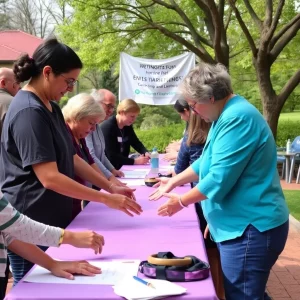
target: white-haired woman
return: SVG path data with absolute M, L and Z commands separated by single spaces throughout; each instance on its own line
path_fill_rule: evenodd
M 288 233 L 288 224 L 289 213 L 281 187 L 277 169 L 277 160 L 276 147 L 272 132 L 260 112 L 243 97 L 233 94 L 230 77 L 225 67 L 221 65 L 200 64 L 187 75 L 182 84 L 181 90 L 192 111 L 208 122 L 212 124 L 201 158 L 196 161 L 186 170 L 167 181 L 165 180 L 150 198 L 157 199 L 163 194 L 170 199 L 157 210 L 160 216 L 172 216 L 192 203 L 201 202 L 204 214 L 208 224 L 211 236 L 217 244 L 220 252 L 226 299 L 232 299 L 257 300 L 270 299 L 265 293 L 266 284 L 271 269 L 285 245 Z M 193 189 L 183 195 L 171 194 L 165 194 L 178 185 L 196 180 L 200 181 Z
M 91 132 L 94 131 L 97 124 L 104 120 L 105 116 L 105 113 L 102 108 L 91 95 L 85 93 L 81 93 L 69 99 L 69 100 L 62 110 L 64 118 L 74 146 L 77 155 L 81 158 L 88 164 L 91 166 L 90 172 L 96 171 L 98 178 L 96 186 L 105 189 L 105 184 L 108 180 L 103 175 L 91 156 L 85 141 L 85 137 Z M 128 195 L 132 195 L 132 190 L 125 186 L 113 176 L 109 180 L 110 192 Z M 75 218 L 81 210 L 81 200 L 73 199 L 73 209 L 72 218 Z M 77 174 L 75 174 L 75 181 L 84 185 L 89 185 L 84 178 Z

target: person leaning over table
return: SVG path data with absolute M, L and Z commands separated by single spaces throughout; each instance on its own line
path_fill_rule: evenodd
M 91 156 L 88 148 L 86 144 L 85 138 L 90 132 L 95 130 L 97 124 L 101 122 L 105 117 L 105 113 L 102 108 L 90 94 L 81 93 L 69 99 L 66 105 L 63 107 L 62 112 L 75 149 L 78 156 L 84 160 L 97 172 L 103 175 L 103 174 L 96 164 Z M 115 188 L 116 192 L 120 191 L 126 193 L 126 190 L 129 194 L 132 190 L 127 187 L 116 178 L 113 176 L 108 179 L 113 189 Z M 77 199 L 73 199 L 73 208 L 72 219 L 76 217 L 81 211 L 81 201 Z M 90 184 L 75 174 L 75 180 L 81 184 L 88 186 Z
M 90 153 L 96 164 L 104 174 L 108 180 L 117 177 L 124 177 L 124 173 L 120 170 L 116 170 L 114 166 L 110 162 L 105 153 L 105 142 L 104 137 L 99 124 L 96 124 L 96 127 L 94 131 L 90 132 L 86 138 L 86 142 L 89 149 Z M 116 96 L 110 91 L 106 89 L 95 90 L 95 89 L 91 91 L 91 95 L 100 106 L 101 106 L 105 113 L 105 120 L 107 120 L 113 113 L 115 109 L 116 103 Z
M 277 169 L 276 145 L 271 130 L 259 111 L 244 98 L 233 93 L 229 74 L 223 64 L 213 65 L 201 63 L 189 73 L 182 83 L 181 90 L 191 109 L 207 122 L 213 122 L 201 158 L 196 161 L 187 169 L 169 180 L 161 183 L 159 188 L 151 195 L 150 199 L 157 199 L 164 195 L 170 199 L 158 209 L 159 216 L 172 216 L 192 203 L 201 202 L 204 214 L 208 224 L 211 236 L 218 246 L 220 252 L 226 299 L 235 300 L 253 300 L 270 299 L 265 290 L 270 271 L 284 247 L 287 239 L 289 224 L 289 213 L 281 187 Z M 176 186 L 199 179 L 197 186 L 183 195 L 168 193 Z
M 150 155 L 145 147 L 136 135 L 132 126 L 140 112 L 140 108 L 134 100 L 130 99 L 123 99 L 117 107 L 117 115 L 111 117 L 103 122 L 100 126 L 105 140 L 106 154 L 113 166 L 118 170 L 124 165 L 136 165 L 147 164 L 149 161 Z M 130 146 L 132 146 L 137 152 L 141 154 L 138 158 L 129 158 L 128 156 L 130 152 Z
M 132 198 L 132 192 L 127 193 L 129 197 L 123 195 L 102 193 L 82 185 L 74 181 L 75 174 L 88 181 L 103 188 L 108 191 L 115 192 L 116 188 L 103 178 L 76 154 L 61 111 L 57 103 L 65 93 L 72 91 L 83 65 L 76 53 L 70 48 L 54 39 L 50 39 L 43 42 L 35 51 L 32 58 L 24 53 L 14 64 L 15 77 L 18 82 L 30 81 L 13 99 L 7 112 L 2 131 L 0 161 L 2 167 L 0 171 L 0 181 L 1 189 L 6 199 L 18 210 L 32 219 L 46 224 L 63 228 L 69 225 L 72 215 L 72 206 L 73 198 L 82 199 L 98 202 L 132 215 L 131 213 L 141 214 L 141 207 Z M 15 282 L 16 284 L 33 265 L 12 252 L 8 252 Z
M 185 99 L 177 99 L 174 105 L 174 108 L 180 116 L 181 120 L 185 121 L 186 123 L 186 127 L 183 134 L 184 135 L 188 127 L 188 121 L 190 116 L 190 112 L 188 104 L 183 100 Z M 178 155 L 179 150 L 183 139 L 179 140 L 181 141 L 176 141 L 169 144 L 166 148 L 166 153 L 163 158 L 164 160 L 169 161 L 176 160 Z
M 34 221 L 17 211 L 11 205 L 4 197 L 0 197 L 0 228 L 1 226 L 0 236 L 0 300 L 4 299 L 7 286 L 7 275 L 5 273 L 7 258 L 7 248 L 34 263 L 38 264 L 47 269 L 57 276 L 72 279 L 72 273 L 79 273 L 87 275 L 91 275 L 99 273 L 99 269 L 85 262 L 71 262 L 55 261 L 37 247 L 29 243 L 37 244 L 45 246 L 51 246 L 58 247 L 62 244 L 69 244 L 79 248 L 92 248 L 96 254 L 102 252 L 102 247 L 104 244 L 104 237 L 92 231 L 78 232 L 74 232 L 47 225 Z
M 203 120 L 197 114 L 191 113 L 188 122 L 188 127 L 186 132 L 184 135 L 178 154 L 177 160 L 174 169 L 174 175 L 178 174 L 182 172 L 201 156 L 203 150 L 210 126 L 210 123 L 207 123 Z M 223 281 L 220 259 L 220 255 L 215 242 L 205 235 L 205 231 L 207 224 L 206 220 L 203 214 L 202 208 L 200 203 L 196 202 L 194 205 L 198 217 L 200 230 L 204 238 L 204 242 L 210 266 L 211 273 L 217 295 L 219 299 L 225 299 L 225 295 Z M 191 182 L 191 188 L 197 185 L 198 182 Z

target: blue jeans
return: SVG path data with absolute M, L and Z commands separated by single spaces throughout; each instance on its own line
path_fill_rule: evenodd
M 218 243 L 221 258 L 221 262 L 224 279 L 224 284 L 226 300 L 260 300 L 267 299 L 265 292 L 266 286 L 271 268 L 275 263 L 278 257 L 283 250 L 288 236 L 289 222 L 287 221 L 282 225 L 264 232 L 259 232 L 254 226 L 250 225 L 247 227 L 242 236 L 235 239 Z
M 12 270 L 14 281 L 13 286 L 15 286 L 26 274 L 33 266 L 34 264 L 28 261 L 15 253 L 8 250 L 8 255 L 10 263 Z M 38 246 L 41 250 L 45 252 L 48 248 L 49 247 L 42 246 Z

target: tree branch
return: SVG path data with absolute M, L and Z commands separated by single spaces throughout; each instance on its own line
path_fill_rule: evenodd
M 272 39 L 270 43 L 270 49 L 272 49 L 275 45 L 278 40 L 296 23 L 300 20 L 300 14 L 297 14 L 294 18 L 281 29 Z
M 206 4 L 205 4 L 203 0 L 194 0 L 194 1 L 198 7 L 202 10 L 205 16 L 204 21 L 206 25 L 207 29 L 209 33 L 210 38 L 212 41 L 214 40 L 215 30 L 211 14 L 209 9 Z
M 194 40 L 196 47 L 201 48 L 204 50 L 203 46 L 201 44 L 201 39 L 203 43 L 203 41 L 206 41 L 206 45 L 211 47 L 212 45 L 211 43 L 207 43 L 209 42 L 205 39 L 201 38 L 200 37 L 190 20 L 180 7 L 178 6 L 174 0 L 170 0 L 170 3 L 171 1 L 172 5 L 170 5 L 160 0 L 151 0 L 154 2 L 167 8 L 175 11 L 180 17 L 184 22 L 189 29 Z
M 296 35 L 300 28 L 300 18 L 293 26 L 289 28 L 289 29 L 281 38 L 276 44 L 271 51 L 270 54 L 271 59 L 272 63 L 274 62 L 281 52 L 285 47 Z
M 264 25 L 268 27 L 268 29 L 271 25 L 273 16 L 273 0 L 265 0 L 266 4 L 265 15 L 266 17 L 265 18 Z
M 222 30 L 224 30 L 224 28 L 223 19 L 220 19 L 220 17 L 218 9 L 214 1 L 208 1 L 206 3 L 211 13 L 212 18 L 215 30 L 214 40 L 213 41 L 214 49 L 217 61 L 222 62 L 224 62 L 224 57 L 221 45 Z
M 257 15 L 253 8 L 248 0 L 244 0 L 245 5 L 251 17 L 261 32 L 263 23 Z
M 256 57 L 257 55 L 257 48 L 253 39 L 248 29 L 243 20 L 239 11 L 235 5 L 234 1 L 232 0 L 228 0 L 230 5 L 232 8 L 239 23 L 243 31 L 250 46 L 251 52 L 252 50 L 253 57 Z
M 228 18 L 225 25 L 224 26 L 226 33 L 229 26 L 231 20 L 232 12 L 232 7 L 230 7 L 229 10 L 228 14 Z
M 272 41 L 271 40 L 278 25 L 278 24 L 280 17 L 281 16 L 285 1 L 283 0 L 279 0 L 278 6 L 277 7 L 276 12 L 272 21 L 271 24 L 270 28 L 267 34 L 267 40 L 270 41 Z M 271 0 L 270 0 L 271 2 L 273 1 Z
M 207 62 L 212 64 L 216 62 L 206 50 L 204 47 L 200 46 L 201 47 L 196 47 L 191 43 L 184 38 L 176 34 L 164 27 L 146 18 L 145 14 L 140 14 L 139 10 L 133 9 L 128 9 L 133 7 L 129 4 L 127 8 L 125 5 L 120 6 L 114 5 L 115 6 L 109 5 L 104 7 L 98 6 L 97 9 L 101 11 L 102 10 L 106 11 L 107 12 L 121 11 L 126 12 L 130 14 L 143 21 L 151 26 L 151 28 L 159 30 L 161 33 L 168 37 L 169 37 L 180 44 L 181 44 L 194 53 L 201 59 Z M 75 1 L 79 1 L 81 0 L 77 0 Z
M 300 70 L 299 70 L 294 73 L 294 74 L 288 81 L 283 88 L 278 96 L 278 100 L 281 105 L 283 106 L 284 103 L 288 97 L 290 95 L 300 82 Z

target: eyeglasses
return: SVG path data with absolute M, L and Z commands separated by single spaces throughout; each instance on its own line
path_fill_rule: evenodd
M 190 109 L 194 112 L 196 112 L 195 109 L 196 104 L 197 106 L 197 102 L 196 102 L 192 105 L 188 105 Z
M 66 79 L 65 80 L 65 81 L 67 84 L 68 88 L 73 88 L 76 84 L 76 83 L 79 81 L 72 78 L 67 78 L 62 74 L 59 75 L 61 76 Z
M 105 104 L 107 103 L 101 102 L 108 108 L 106 109 L 114 111 L 115 110 L 115 106 L 114 106 L 110 104 Z

